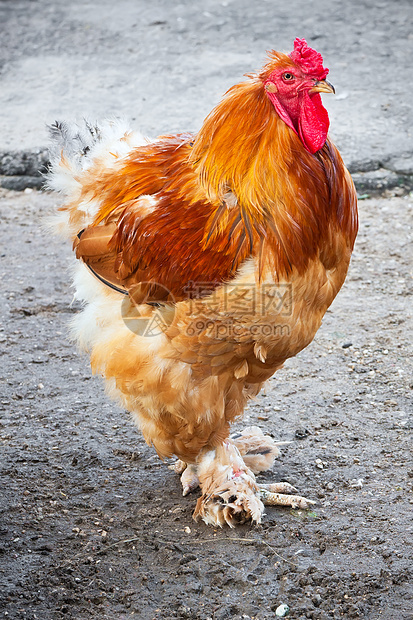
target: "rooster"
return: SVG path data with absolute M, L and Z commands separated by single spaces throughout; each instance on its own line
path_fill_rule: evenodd
M 132 413 L 145 439 L 163 459 L 176 455 L 175 470 L 181 474 L 184 495 L 200 486 L 201 492 L 193 517 L 214 525 L 260 522 L 266 503 L 305 507 L 311 504 L 286 483 L 260 486 L 254 475 L 270 467 L 278 453 L 277 443 L 255 426 L 230 436 L 230 424 L 242 415 L 247 400 L 257 395 L 265 381 L 313 340 L 325 313 L 344 282 L 357 232 L 356 196 L 352 180 L 328 134 L 329 120 L 319 93 L 333 93 L 321 55 L 309 47 L 304 39 L 296 39 L 290 55 L 271 51 L 261 72 L 232 87 L 209 115 L 196 135 L 183 133 L 147 140 L 118 121 L 78 126 L 57 122 L 50 127 L 54 141 L 48 187 L 66 196 L 55 222 L 57 229 L 72 240 L 78 261 L 74 277 L 76 295 L 84 306 L 71 325 L 79 345 L 90 353 L 92 370 L 105 376 L 108 392 Z

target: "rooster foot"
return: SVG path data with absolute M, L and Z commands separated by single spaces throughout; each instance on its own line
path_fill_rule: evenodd
M 169 466 L 168 467 L 176 473 L 178 474 L 182 474 L 185 470 L 187 467 L 187 463 L 179 459 Z
M 190 464 L 188 464 L 186 468 L 183 472 L 180 479 L 183 489 L 183 496 L 185 496 L 193 491 L 199 487 L 199 480 L 197 472 L 197 466 Z
M 248 521 L 259 524 L 263 515 L 265 505 L 278 505 L 304 509 L 308 508 L 316 502 L 294 494 L 298 491 L 289 483 L 283 482 L 272 484 L 257 484 L 253 470 L 246 464 L 249 456 L 249 465 L 254 467 L 256 471 L 262 471 L 263 465 L 273 461 L 278 452 L 274 441 L 261 433 L 258 447 L 252 449 L 244 435 L 242 439 L 236 435 L 216 448 L 202 453 L 198 459 L 197 474 L 202 492 L 202 496 L 198 500 L 193 516 L 196 521 L 201 519 L 207 524 L 221 527 L 226 524 L 232 528 Z M 255 437 L 257 435 L 256 428 L 253 427 Z M 264 441 L 266 448 L 262 450 Z M 249 434 L 251 429 L 246 429 Z M 244 455 L 238 448 L 238 444 Z M 235 445 L 238 439 L 239 443 Z
M 278 445 L 269 435 L 265 435 L 258 427 L 249 427 L 240 432 L 234 433 L 229 440 L 214 449 L 206 449 L 199 455 L 197 464 L 188 464 L 178 459 L 170 468 L 180 475 L 184 496 L 201 486 L 202 495 L 198 500 L 193 516 L 195 520 L 201 519 L 208 524 L 221 527 L 226 524 L 232 527 L 249 521 L 259 524 L 264 513 L 264 506 L 287 506 L 304 509 L 308 508 L 316 502 L 294 494 L 298 492 L 290 483 L 283 482 L 272 484 L 257 484 L 255 474 L 270 468 L 279 454 Z

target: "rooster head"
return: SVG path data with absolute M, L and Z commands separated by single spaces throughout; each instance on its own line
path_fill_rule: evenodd
M 282 120 L 298 135 L 307 151 L 314 153 L 321 149 L 326 142 L 329 125 L 328 113 L 322 105 L 320 92 L 334 93 L 334 87 L 325 79 L 328 73 L 328 69 L 323 67 L 323 60 L 320 54 L 308 46 L 305 40 L 297 38 L 294 42 L 294 51 L 289 55 L 282 54 L 274 51 L 269 52 L 269 61 L 259 76 L 263 83 L 264 88 L 276 111 Z

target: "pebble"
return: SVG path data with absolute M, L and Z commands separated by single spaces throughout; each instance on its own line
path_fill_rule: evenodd
M 310 432 L 308 429 L 304 428 L 297 428 L 295 432 L 295 438 L 300 440 L 305 439 L 309 434 L 310 436 Z
M 275 612 L 276 616 L 279 617 L 283 617 L 287 616 L 290 610 L 289 606 L 285 604 L 280 604 L 282 605 L 278 606 Z

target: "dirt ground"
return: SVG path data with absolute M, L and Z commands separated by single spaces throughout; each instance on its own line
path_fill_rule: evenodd
M 290 606 L 290 618 L 351 618 L 412 620 L 413 616 L 412 524 L 413 490 L 412 436 L 413 424 L 412 324 L 411 320 L 413 196 L 383 197 L 360 201 L 361 226 L 348 279 L 312 344 L 269 382 L 267 391 L 251 404 L 240 427 L 256 423 L 281 441 L 289 441 L 272 470 L 261 477 L 267 480 L 287 480 L 319 503 L 310 512 L 268 507 L 261 526 L 217 530 L 191 520 L 196 496 L 182 497 L 179 479 L 145 444 L 126 413 L 106 399 L 100 377 L 92 377 L 87 359 L 77 353 L 67 337 L 67 323 L 77 306 L 70 306 L 70 248 L 41 228 L 40 218 L 54 206 L 55 196 L 35 192 L 17 193 L 1 190 L 1 327 L 1 471 L 2 477 L 0 547 L 0 614 L 8 619 L 143 620 L 186 619 L 207 620 L 276 618 L 275 610 L 281 603 Z

